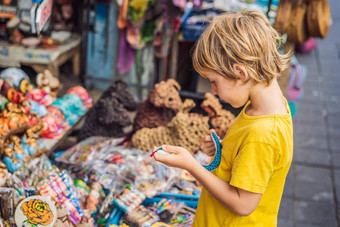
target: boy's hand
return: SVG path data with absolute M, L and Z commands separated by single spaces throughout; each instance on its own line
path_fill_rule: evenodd
M 189 151 L 182 147 L 177 146 L 163 145 L 161 149 L 168 153 L 164 154 L 161 154 L 157 152 L 153 155 L 154 159 L 168 166 L 180 168 L 186 170 L 190 169 L 190 164 L 196 161 L 195 159 Z
M 213 157 L 215 155 L 216 149 L 215 145 L 211 137 L 211 132 L 215 132 L 216 133 L 214 129 L 210 129 L 209 134 L 202 137 L 201 136 L 200 143 L 200 148 L 202 151 L 204 153 L 211 157 Z

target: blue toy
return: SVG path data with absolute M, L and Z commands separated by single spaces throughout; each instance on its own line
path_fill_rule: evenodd
M 17 163 L 16 163 L 12 160 L 13 159 L 7 156 L 3 159 L 3 161 L 6 165 L 8 169 L 10 172 L 14 172 L 18 169 L 23 165 L 23 162 L 20 160 L 19 159 Z
M 221 151 L 222 147 L 218 137 L 215 132 L 212 132 L 211 135 L 212 138 L 216 148 L 216 151 L 215 156 L 212 162 L 208 165 L 203 165 L 208 171 L 212 171 L 216 169 L 220 164 L 221 158 Z

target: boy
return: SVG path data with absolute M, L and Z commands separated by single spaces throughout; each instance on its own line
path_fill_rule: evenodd
M 292 160 L 293 150 L 293 131 L 291 115 L 287 102 L 278 86 L 277 77 L 288 66 L 291 53 L 281 55 L 278 51 L 279 34 L 273 29 L 267 19 L 262 13 L 254 11 L 242 11 L 238 13 L 226 14 L 216 17 L 205 30 L 197 42 L 193 56 L 193 63 L 195 70 L 210 81 L 213 93 L 236 108 L 245 106 L 231 126 L 222 142 L 222 156 L 220 164 L 215 171 L 210 172 L 200 165 L 186 149 L 168 145 L 161 146 L 168 154 L 155 154 L 154 159 L 167 165 L 184 169 L 193 175 L 203 186 L 193 226 L 211 227 L 222 226 L 276 226 L 279 207 L 286 177 Z M 202 137 L 201 142 L 202 151 L 210 155 L 214 155 L 214 146 L 209 137 Z

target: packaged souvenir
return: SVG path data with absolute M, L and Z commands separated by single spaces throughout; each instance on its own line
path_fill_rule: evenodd
M 42 117 L 44 116 L 48 113 L 47 110 L 45 106 L 35 101 L 31 100 L 29 101 L 30 107 L 30 111 L 33 112 L 37 113 L 40 116 L 38 117 Z
M 76 86 L 71 88 L 67 91 L 67 94 L 74 94 L 78 95 L 83 102 L 83 105 L 87 107 L 88 108 L 92 107 L 92 100 L 89 94 L 86 89 L 80 86 Z
M 34 89 L 33 89 L 28 92 L 27 92 L 26 96 L 30 99 L 39 103 L 42 105 L 47 106 L 51 105 L 54 99 L 53 98 L 53 97 L 48 94 L 43 90 L 41 89 L 36 88 Z

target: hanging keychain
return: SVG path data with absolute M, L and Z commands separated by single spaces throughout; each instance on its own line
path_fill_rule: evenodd
M 215 145 L 216 153 L 215 151 L 215 156 L 212 162 L 208 165 L 201 165 L 205 168 L 210 172 L 214 170 L 220 165 L 221 157 L 221 151 L 222 147 L 218 137 L 216 133 L 212 131 L 210 135 Z M 151 158 L 157 152 L 164 154 L 168 152 L 163 151 L 161 147 L 152 152 L 150 156 Z

